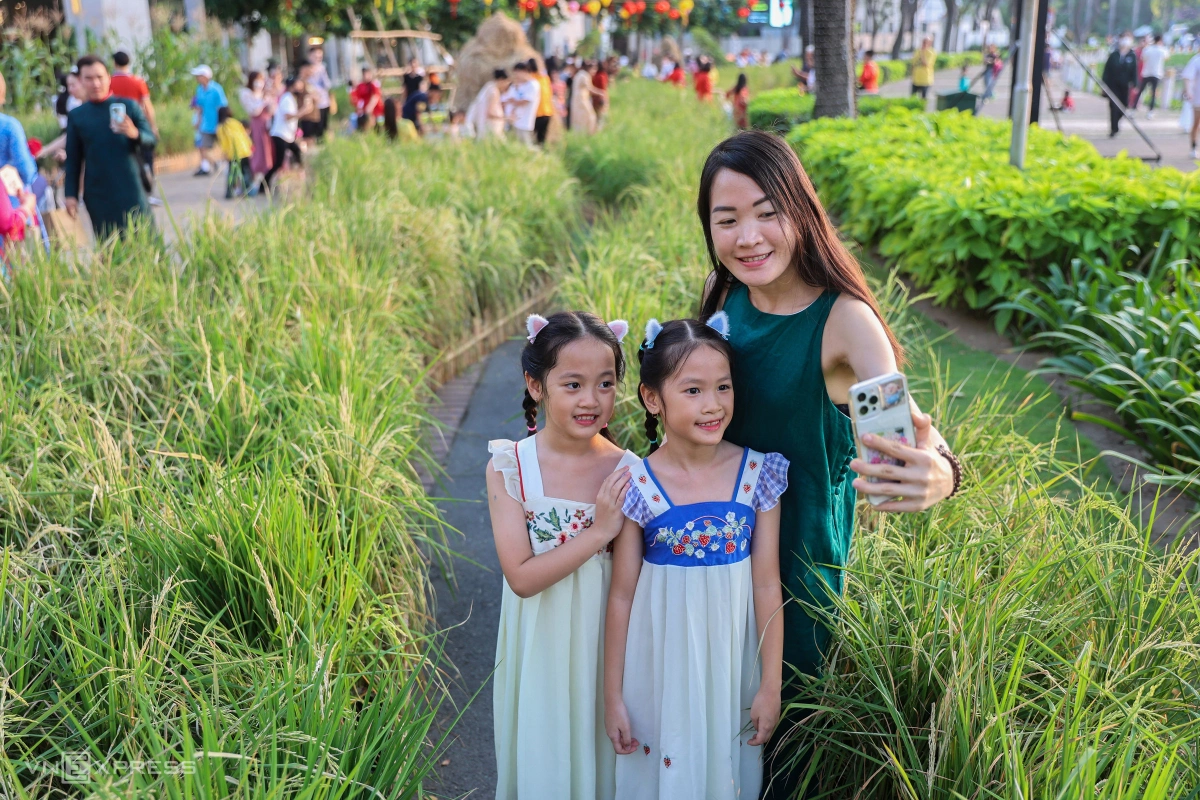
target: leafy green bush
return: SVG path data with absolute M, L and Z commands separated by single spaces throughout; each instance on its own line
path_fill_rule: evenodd
M 1100 258 L 1123 267 L 1132 259 L 1130 245 L 1146 253 L 1166 228 L 1172 233 L 1165 259 L 1200 259 L 1200 176 L 1166 168 L 1152 169 L 1136 158 L 1102 158 L 1088 142 L 1035 128 L 1031 132 L 1025 172 L 1008 165 L 1009 123 L 950 112 L 928 116 L 898 111 L 853 120 L 821 120 L 793 129 L 789 139 L 802 157 L 828 208 L 843 220 L 843 230 L 861 242 L 877 244 L 881 253 L 934 293 L 937 302 L 958 301 L 983 310 L 1025 288 L 1052 263 L 1065 264 L 1075 257 Z M 997 315 L 997 328 L 1008 327 L 1011 311 Z
M 748 105 L 748 119 L 751 127 L 783 134 L 797 125 L 811 121 L 815 99 L 813 95 L 801 95 L 796 89 L 784 88 L 764 92 L 753 98 Z M 880 113 L 891 107 L 906 108 L 917 111 L 924 110 L 925 101 L 919 97 L 885 98 L 875 95 L 858 95 L 857 100 L 857 111 L 860 116 L 868 116 Z
M 190 100 L 195 91 L 196 81 L 189 71 L 198 64 L 208 64 L 213 70 L 215 80 L 220 83 L 232 99 L 244 81 L 235 50 L 222 44 L 218 39 L 173 32 L 169 27 L 161 27 L 153 33 L 152 38 L 132 53 L 134 72 L 145 77 L 154 101 L 177 100 Z
M 1084 413 L 1075 415 L 1115 429 L 1144 448 L 1174 475 L 1168 479 L 1200 497 L 1200 265 L 1183 261 L 1167 262 L 1154 258 L 1145 273 L 1118 269 L 1099 261 L 1073 260 L 1068 271 L 1052 264 L 1037 285 L 1023 289 L 1011 302 L 999 304 L 996 309 L 1017 311 L 1024 331 L 1033 333 L 1032 342 L 1060 354 L 1044 362 L 1043 367 L 1068 376 L 1072 383 L 1117 412 L 1123 426 Z
M 765 91 L 785 87 L 795 87 L 797 82 L 792 72 L 793 67 L 799 69 L 801 61 L 794 59 L 766 66 L 754 66 L 740 69 L 731 64 L 719 64 L 722 72 L 731 71 L 734 76 L 739 72 L 744 72 L 747 76 L 748 86 L 752 98 Z M 902 80 L 908 75 L 909 63 L 901 60 L 882 60 L 877 59 L 876 63 L 880 66 L 880 85 Z M 862 66 L 860 62 L 855 68 L 856 78 L 861 76 Z
M 983 62 L 983 57 L 981 52 L 977 51 L 968 51 L 960 53 L 938 53 L 935 59 L 935 70 L 955 69 L 959 69 L 963 66 L 981 66 Z
M 6 78 L 8 112 L 28 113 L 40 109 L 53 109 L 53 97 L 57 91 L 57 73 L 66 73 L 74 61 L 75 47 L 68 34 L 68 30 L 64 25 L 54 36 L 42 37 L 0 31 L 0 73 Z

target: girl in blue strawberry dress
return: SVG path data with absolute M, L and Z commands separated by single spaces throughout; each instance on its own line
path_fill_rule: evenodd
M 631 468 L 632 486 L 622 505 L 627 519 L 616 541 L 606 624 L 604 686 L 606 732 L 617 754 L 616 796 L 625 800 L 758 798 L 762 780 L 761 752 L 779 719 L 782 672 L 782 593 L 778 566 L 779 498 L 786 488 L 788 461 L 776 453 L 764 454 L 722 441 L 734 405 L 727 317 L 720 311 L 706 325 L 690 319 L 648 324 L 642 348 L 640 392 L 652 454 Z

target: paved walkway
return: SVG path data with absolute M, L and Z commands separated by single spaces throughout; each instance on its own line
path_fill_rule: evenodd
M 458 431 L 453 436 L 443 476 L 433 494 L 447 498 L 438 504 L 445 521 L 463 534 L 451 536 L 451 547 L 462 557 L 454 563 L 454 584 L 448 581 L 435 569 L 431 577 L 436 593 L 438 627 L 449 631 L 445 654 L 451 666 L 453 708 L 444 708 L 440 724 L 447 725 L 464 705 L 467 710 L 452 731 L 452 742 L 441 759 L 438 774 L 425 788 L 438 798 L 457 798 L 469 793 L 471 800 L 493 798 L 496 778 L 492 722 L 491 675 L 493 668 L 503 579 L 493 541 L 486 498 L 485 469 L 490 458 L 487 441 L 498 438 L 518 439 L 526 434 L 521 404 L 524 388 L 519 360 L 523 342 L 515 340 L 502 345 L 486 359 Z M 449 394 L 461 396 L 461 389 Z M 475 691 L 479 694 L 467 705 Z
M 1077 135 L 1091 142 L 1102 155 L 1113 156 L 1124 149 L 1132 157 L 1153 157 L 1153 152 L 1127 122 L 1123 121 L 1117 138 L 1110 138 L 1108 102 L 1105 98 L 1073 92 L 1076 108 L 1075 112 L 1063 112 L 1059 115 L 1064 133 Z M 1196 170 L 1198 163 L 1190 158 L 1188 137 L 1178 124 L 1180 112 L 1160 109 L 1153 120 L 1147 120 L 1145 109 L 1134 112 L 1139 126 L 1154 142 L 1163 155 L 1162 166 L 1171 166 L 1184 171 Z M 1012 74 L 1007 67 L 997 82 L 995 98 L 982 106 L 981 116 L 1006 119 L 1008 115 Z M 935 108 L 936 93 L 957 91 L 959 74 L 955 69 L 937 72 L 929 103 L 930 111 Z M 908 79 L 881 86 L 880 95 L 890 97 L 908 96 L 912 88 Z M 1039 124 L 1043 129 L 1056 130 L 1055 120 L 1043 90 Z M 1051 91 L 1055 100 L 1060 101 L 1065 88 L 1057 71 L 1050 76 Z M 981 95 L 983 86 L 980 80 L 972 91 Z M 980 68 L 970 68 L 969 74 L 973 79 Z

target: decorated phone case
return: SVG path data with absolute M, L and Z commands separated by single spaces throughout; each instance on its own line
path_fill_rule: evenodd
M 896 372 L 854 384 L 849 390 L 849 403 L 859 457 L 870 464 L 885 463 L 903 466 L 904 462 L 865 446 L 861 437 L 869 432 L 908 445 L 914 445 L 915 439 L 906 378 L 902 373 Z M 891 499 L 888 495 L 868 495 L 868 499 L 874 506 Z M 871 482 L 880 482 L 878 478 L 866 478 Z

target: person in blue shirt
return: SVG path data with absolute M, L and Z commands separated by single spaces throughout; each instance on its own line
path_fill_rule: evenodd
M 213 70 L 207 65 L 200 65 L 190 71 L 196 79 L 198 84 L 192 100 L 192 106 L 197 112 L 196 128 L 199 134 L 198 148 L 200 152 L 201 164 L 194 176 L 205 176 L 211 174 L 212 166 L 208 153 L 216 145 L 216 134 L 219 124 L 219 109 L 229 105 L 223 86 L 213 80 Z
M 21 123 L 13 117 L 0 113 L 0 167 L 8 165 L 15 167 L 26 187 L 31 186 L 38 177 L 37 165 L 29 150 L 26 136 Z M 0 106 L 4 105 L 6 98 L 6 84 L 2 75 L 0 75 Z

